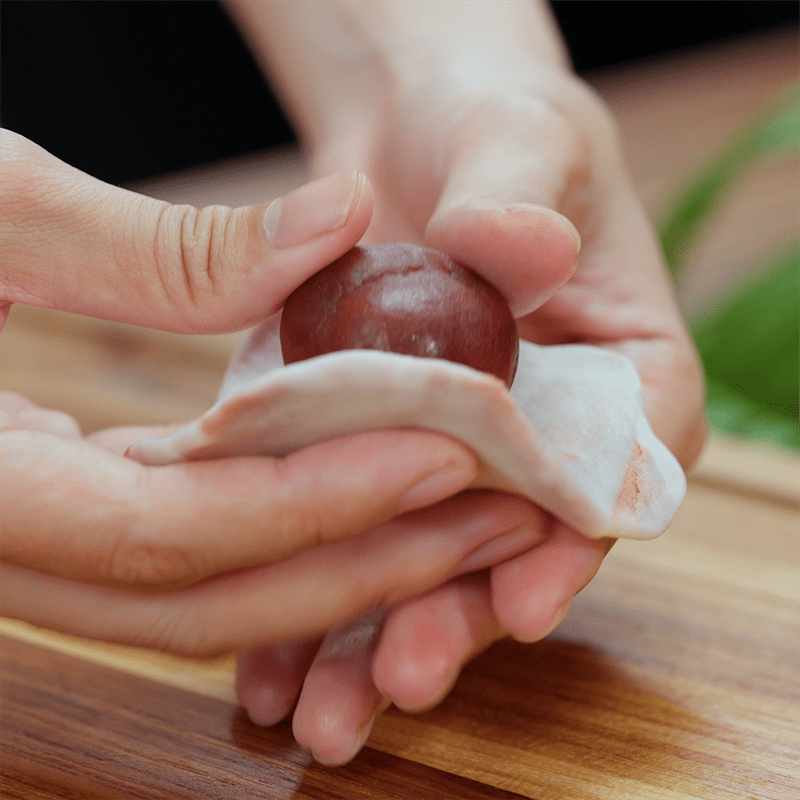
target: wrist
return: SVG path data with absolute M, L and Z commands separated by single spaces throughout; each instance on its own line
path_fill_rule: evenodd
M 502 85 L 511 78 L 544 71 L 568 72 L 569 60 L 556 25 L 544 0 L 476 0 L 409 2 L 405 0 L 321 0 L 262 3 L 257 0 L 228 0 L 229 6 L 262 63 L 266 67 L 300 133 L 312 150 L 319 144 L 370 126 L 398 97 L 406 96 L 433 79 L 438 83 Z

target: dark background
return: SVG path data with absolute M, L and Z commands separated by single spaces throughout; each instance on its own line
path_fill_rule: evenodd
M 68 162 L 106 181 L 121 183 L 289 142 L 294 134 L 223 8 L 211 0 L 163 0 L 159 2 L 91 0 L 56 1 L 4 0 L 0 5 L 0 118 L 4 126 L 25 135 Z M 763 31 L 798 21 L 800 5 L 794 0 L 627 0 L 556 0 L 552 4 L 579 73 L 750 32 Z

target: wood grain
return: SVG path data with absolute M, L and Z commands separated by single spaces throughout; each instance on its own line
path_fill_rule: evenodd
M 3 639 L 1 653 L 3 715 L 0 789 L 5 800 L 63 799 L 68 800 L 168 800 L 204 798 L 246 800 L 258 798 L 304 800 L 375 800 L 400 797 L 451 800 L 512 800 L 521 796 L 367 748 L 351 765 L 331 771 L 314 764 L 307 753 L 295 744 L 288 725 L 266 730 L 252 725 L 235 705 L 129 675 L 67 655 L 11 639 Z
M 465 671 L 453 697 L 418 721 L 396 714 L 375 725 L 371 746 L 426 763 L 442 764 L 441 742 L 448 742 L 447 770 L 529 796 L 585 800 L 617 798 L 743 798 L 763 800 L 794 800 L 798 795 L 798 732 L 800 728 L 800 694 L 798 683 L 797 535 L 800 523 L 797 507 L 776 514 L 769 503 L 693 484 L 686 504 L 669 533 L 655 543 L 620 542 L 557 632 L 539 645 L 500 644 Z

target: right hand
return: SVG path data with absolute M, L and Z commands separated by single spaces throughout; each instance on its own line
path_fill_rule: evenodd
M 478 467 L 473 453 L 445 436 L 417 431 L 372 432 L 330 440 L 283 458 L 253 457 L 146 467 L 124 457 L 125 448 L 141 437 L 163 435 L 165 430 L 123 429 L 83 436 L 74 420 L 59 412 L 39 408 L 17 394 L 5 393 L 2 399 L 0 508 L 2 512 L 2 614 L 77 635 L 169 650 L 188 655 L 206 655 L 320 633 L 384 601 L 395 603 L 441 584 L 474 549 L 525 519 L 531 505 L 510 497 L 465 533 L 446 524 L 448 516 L 470 506 L 469 496 L 452 500 L 447 512 L 419 510 L 457 494 L 474 480 Z M 309 184 L 282 198 L 276 234 L 265 234 L 266 205 L 239 209 L 174 206 L 107 185 L 64 164 L 25 138 L 3 131 L 2 233 L 3 255 L 0 309 L 18 301 L 182 332 L 232 331 L 274 313 L 298 284 L 352 247 L 365 231 L 373 208 L 370 186 L 363 178 L 341 173 Z

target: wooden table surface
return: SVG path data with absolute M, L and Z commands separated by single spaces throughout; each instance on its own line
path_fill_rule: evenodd
M 198 662 L 73 639 L 8 620 L 2 621 L 2 798 L 160 798 L 347 798 L 535 798 L 539 800 L 796 800 L 800 794 L 799 564 L 798 557 L 800 463 L 796 457 L 764 445 L 714 439 L 690 479 L 688 497 L 670 530 L 655 542 L 620 542 L 557 632 L 535 646 L 503 641 L 469 665 L 449 698 L 435 710 L 413 717 L 391 709 L 377 721 L 367 747 L 349 766 L 322 768 L 294 743 L 288 725 L 266 730 L 252 726 L 234 701 L 232 659 Z M 15 307 L 1 341 L 2 386 L 76 415 L 87 430 L 114 424 L 184 420 L 209 406 L 236 336 L 192 338 L 163 334 L 35 309 Z M 797 78 L 796 29 L 591 76 L 618 115 L 638 185 L 651 208 L 676 179 L 755 113 L 771 92 Z M 696 254 L 686 296 L 699 303 L 752 263 L 752 256 L 797 231 L 797 163 L 783 159 L 748 179 Z M 289 152 L 241 160 L 148 183 L 143 189 L 157 196 L 193 202 L 243 203 L 280 193 L 302 179 L 302 160 Z

